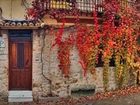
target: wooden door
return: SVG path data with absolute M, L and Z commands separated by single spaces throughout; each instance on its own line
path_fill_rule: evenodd
M 28 40 L 31 38 L 23 37 L 10 37 L 9 40 L 9 90 L 31 90 L 32 88 L 32 45 L 31 40 Z

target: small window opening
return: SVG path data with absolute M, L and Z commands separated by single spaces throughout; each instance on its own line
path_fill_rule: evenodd
M 77 88 L 79 89 L 75 89 L 71 90 L 71 95 L 75 97 L 86 96 L 90 96 L 94 94 L 95 92 L 95 88 Z

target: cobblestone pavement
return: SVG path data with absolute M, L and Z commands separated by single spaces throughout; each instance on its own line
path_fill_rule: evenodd
M 140 105 L 140 93 L 136 93 L 138 94 L 134 94 L 126 96 L 122 96 L 118 97 L 118 96 L 113 98 L 109 98 L 101 100 L 95 101 L 89 100 L 91 101 L 84 101 L 83 103 L 82 98 L 70 99 L 60 99 L 56 100 L 55 98 L 55 100 L 47 101 L 45 99 L 41 101 L 28 103 L 14 103 L 0 102 L 0 105 Z

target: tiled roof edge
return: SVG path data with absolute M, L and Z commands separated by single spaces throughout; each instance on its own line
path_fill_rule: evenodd
M 1 29 L 3 27 L 28 27 L 26 28 L 31 27 L 37 27 L 35 28 L 40 27 L 41 23 L 37 21 L 23 20 L 0 20 L 0 25 Z

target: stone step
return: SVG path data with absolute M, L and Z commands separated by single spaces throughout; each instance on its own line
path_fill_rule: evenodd
M 9 91 L 8 102 L 29 102 L 33 101 L 32 91 Z

